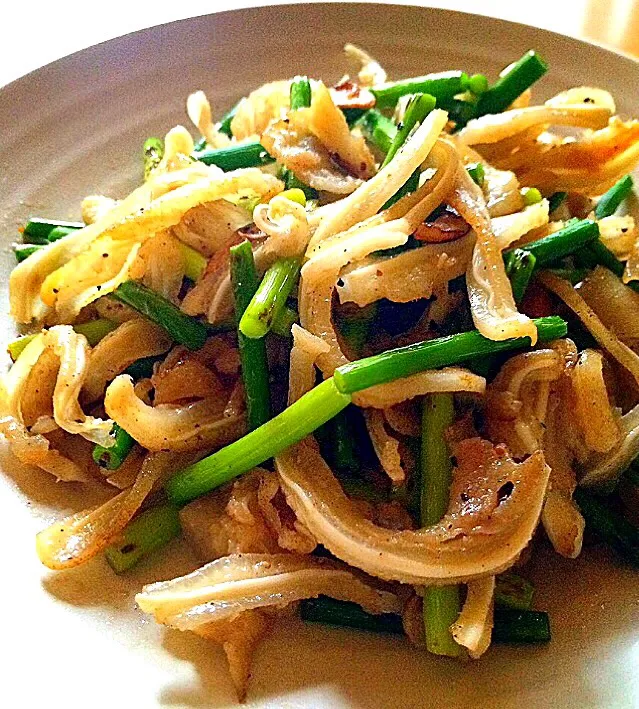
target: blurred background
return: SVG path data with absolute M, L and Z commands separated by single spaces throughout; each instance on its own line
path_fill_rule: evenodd
M 108 39 L 147 27 L 225 9 L 280 4 L 266 0 L 184 0 L 172 3 L 153 3 L 142 0 L 111 0 L 107 2 L 79 4 L 76 0 L 36 0 L 29 2 L 5 3 L 3 10 L 3 39 L 0 45 L 0 86 L 34 69 L 63 56 Z M 639 0 L 481 0 L 445 0 L 426 2 L 396 0 L 395 4 L 407 4 L 440 7 L 486 15 L 523 23 L 590 40 L 639 57 Z

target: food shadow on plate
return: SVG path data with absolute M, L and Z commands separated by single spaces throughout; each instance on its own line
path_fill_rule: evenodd
M 42 577 L 42 585 L 46 592 L 65 603 L 79 607 L 108 607 L 114 610 L 132 609 L 135 605 L 134 596 L 146 584 L 178 576 L 192 571 L 198 565 L 184 542 L 176 540 L 162 550 L 162 554 L 157 554 L 147 559 L 142 560 L 136 568 L 122 575 L 117 575 L 108 565 L 102 554 L 77 567 L 48 573 Z M 135 611 L 142 619 L 143 613 L 136 609 Z
M 59 482 L 50 474 L 36 467 L 23 464 L 12 455 L 6 441 L 0 441 L 0 470 L 18 489 L 19 493 L 34 512 L 42 512 L 42 516 L 47 513 L 65 510 L 80 510 L 106 501 L 113 493 L 113 488 L 98 481 L 90 485 L 84 483 L 68 482 Z
M 615 599 L 605 590 L 604 579 L 618 563 L 600 548 L 585 549 L 583 559 L 564 561 L 545 548 L 535 555 L 531 570 L 539 588 L 537 606 L 551 612 L 554 642 L 543 646 L 494 646 L 480 662 L 461 662 L 435 657 L 413 647 L 401 638 L 306 624 L 291 618 L 281 622 L 259 647 L 253 661 L 246 706 L 274 706 L 295 709 L 323 709 L 327 704 L 314 703 L 316 697 L 333 697 L 331 706 L 358 709 L 418 709 L 445 705 L 453 709 L 470 706 L 466 698 L 475 695 L 483 697 L 487 703 L 472 702 L 473 709 L 497 709 L 515 706 L 522 691 L 533 691 L 539 698 L 538 706 L 552 706 L 553 686 L 560 682 L 565 688 L 565 696 L 575 698 L 566 706 L 599 707 L 606 705 L 597 678 L 603 673 L 615 676 L 620 683 L 632 681 L 631 661 L 623 667 L 607 659 L 609 647 L 624 637 L 632 653 L 632 611 L 613 618 L 609 610 Z M 186 684 L 167 681 L 157 698 L 160 707 L 226 707 L 236 701 L 221 649 L 194 635 L 166 629 L 162 647 L 181 661 L 191 662 L 200 680 Z M 532 662 L 537 669 L 538 685 L 530 686 L 529 668 Z M 568 581 L 564 588 L 556 589 L 556 579 L 565 577 Z M 572 648 L 568 664 L 560 649 L 566 647 Z M 573 602 L 567 607 L 564 597 L 569 587 Z M 388 673 L 389 668 L 402 666 L 402 674 Z M 633 570 L 618 569 L 629 581 Z M 599 614 L 608 618 L 607 623 L 595 617 Z M 635 612 L 635 622 L 639 617 L 639 606 Z
M 202 707 L 213 709 L 217 707 L 227 707 L 237 701 L 235 691 L 227 668 L 227 664 L 222 647 L 192 633 L 166 628 L 162 640 L 162 645 L 165 650 L 178 660 L 191 663 L 197 676 L 197 681 L 188 683 L 167 681 L 157 697 L 158 707 L 187 707 L 195 709 Z

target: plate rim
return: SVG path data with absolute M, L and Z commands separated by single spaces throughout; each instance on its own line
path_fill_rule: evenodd
M 0 98 L 6 91 L 14 89 L 19 83 L 27 83 L 40 72 L 47 69 L 62 69 L 63 64 L 74 61 L 78 56 L 112 43 L 116 43 L 160 31 L 165 28 L 206 18 L 221 17 L 228 15 L 255 14 L 303 6 L 323 7 L 327 9 L 337 6 L 344 8 L 387 7 L 397 11 L 429 13 L 467 18 L 476 18 L 508 28 L 517 28 L 521 30 L 531 30 L 546 35 L 548 39 L 552 38 L 578 46 L 586 45 L 630 63 L 639 69 L 639 58 L 629 53 L 593 39 L 577 37 L 534 25 L 484 14 L 453 9 L 411 4 L 393 3 L 377 0 L 363 2 L 340 1 L 282 2 L 276 0 L 268 5 L 254 5 L 199 14 L 153 25 L 119 35 L 88 46 L 40 66 L 0 87 Z

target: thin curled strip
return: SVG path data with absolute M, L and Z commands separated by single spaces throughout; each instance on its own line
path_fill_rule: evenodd
M 617 336 L 608 329 L 594 311 L 574 288 L 571 283 L 547 271 L 541 271 L 537 277 L 540 282 L 559 297 L 579 318 L 583 324 L 604 350 L 631 374 L 639 385 L 639 356 L 619 340 Z
M 226 402 L 217 396 L 181 406 L 165 405 L 149 406 L 136 395 L 132 380 L 128 375 L 119 375 L 107 388 L 104 401 L 105 411 L 143 447 L 153 451 L 189 451 L 223 446 L 242 436 L 246 431 L 245 416 L 223 417 Z
M 549 205 L 548 200 L 542 198 L 542 201 L 536 204 L 528 206 L 521 211 L 491 219 L 491 227 L 499 248 L 506 249 L 532 230 L 547 225 L 549 220 Z
M 301 256 L 305 250 L 310 237 L 310 232 L 306 212 L 303 206 L 279 195 L 274 197 L 266 204 L 260 204 L 253 210 L 253 217 L 256 227 L 267 234 L 268 238 L 263 246 L 265 253 L 272 253 L 280 257 L 288 257 Z
M 495 576 L 490 576 L 469 583 L 467 587 L 467 596 L 460 614 L 456 622 L 451 626 L 451 632 L 456 642 L 467 649 L 470 657 L 477 660 L 490 647 L 493 621 L 493 607 L 495 584 Z
M 577 362 L 571 371 L 571 380 L 575 406 L 574 415 L 583 435 L 586 448 L 597 453 L 605 453 L 609 451 L 620 441 L 622 434 L 620 427 L 619 416 L 613 409 L 610 402 L 603 372 L 604 359 L 601 353 L 595 350 L 587 348 L 580 353 Z
M 574 105 L 572 106 L 535 106 L 510 110 L 495 114 L 489 114 L 469 121 L 466 127 L 457 134 L 457 140 L 464 145 L 486 144 L 495 143 L 540 124 L 563 125 L 588 128 L 602 128 L 606 126 L 611 115 L 610 110 L 604 107 L 584 105 Z
M 361 261 L 373 252 L 404 244 L 409 236 L 432 210 L 441 203 L 452 187 L 454 175 L 460 163 L 456 151 L 448 142 L 440 141 L 433 149 L 433 162 L 437 169 L 435 175 L 416 192 L 398 203 L 385 212 L 372 218 L 364 225 L 359 224 L 351 229 L 318 242 L 314 246 L 312 239 L 307 250 L 308 262 L 302 267 L 300 290 L 300 320 L 303 327 L 325 341 L 330 346 L 330 352 L 320 357 L 318 363 L 325 376 L 330 376 L 336 367 L 346 363 L 347 359 L 341 351 L 331 319 L 331 306 L 332 294 L 342 268 L 351 262 Z
M 406 475 L 402 465 L 402 461 L 399 449 L 399 442 L 386 428 L 383 410 L 367 409 L 364 413 L 367 428 L 373 447 L 381 465 L 391 481 L 393 485 L 400 485 L 405 481 Z
M 639 454 L 639 404 L 621 417 L 620 425 L 622 434 L 621 439 L 617 446 L 603 454 L 593 456 L 585 463 L 580 466 L 581 477 L 580 484 L 589 487 L 604 489 L 617 481 L 619 477 Z
M 234 138 L 239 141 L 261 136 L 272 120 L 281 118 L 289 108 L 290 100 L 290 80 L 281 80 L 267 83 L 256 89 L 239 102 L 233 116 L 230 126 Z
M 88 372 L 88 358 L 90 349 L 85 337 L 76 333 L 70 325 L 52 327 L 43 333 L 43 342 L 45 349 L 50 349 L 59 360 L 59 366 L 53 394 L 53 414 L 56 424 L 61 428 L 71 434 L 78 434 L 92 442 L 107 447 L 114 443 L 110 433 L 113 424 L 112 420 L 104 420 L 85 414 L 79 404 L 79 396 Z
M 309 245 L 310 248 L 330 236 L 341 232 L 377 213 L 390 197 L 397 192 L 413 173 L 425 161 L 446 123 L 448 115 L 443 111 L 436 109 L 426 118 L 417 130 L 398 152 L 390 163 L 339 203 L 339 207 L 331 211 L 320 223 Z
M 297 324 L 292 325 L 293 345 L 289 359 L 289 377 L 288 404 L 290 405 L 296 401 L 303 395 L 312 389 L 315 384 L 316 378 L 315 362 L 320 355 L 326 353 L 329 349 L 328 345 L 320 338 L 313 335 Z
M 449 202 L 473 228 L 477 237 L 471 262 L 467 271 L 467 285 L 473 320 L 478 330 L 487 338 L 498 341 L 519 337 L 530 337 L 532 344 L 536 344 L 537 332 L 534 323 L 526 316 L 517 311 L 499 247 L 492 231 L 490 219 L 481 190 L 473 181 L 465 169 L 457 172 L 457 186 Z
M 146 456 L 133 485 L 98 507 L 82 511 L 55 522 L 36 536 L 36 551 L 41 562 L 50 569 L 58 570 L 71 568 L 82 564 L 104 550 L 117 536 L 135 514 L 155 485 L 176 469 L 192 461 L 174 453 L 151 453 Z
M 396 302 L 408 302 L 421 298 L 430 298 L 439 287 L 444 286 L 451 280 L 465 273 L 472 254 L 475 238 L 472 233 L 453 241 L 444 243 L 429 243 L 393 256 L 370 257 L 364 261 L 344 269 L 340 275 L 336 289 L 341 302 L 353 302 L 362 307 L 383 298 Z
M 206 95 L 203 91 L 199 90 L 191 94 L 187 97 L 186 108 L 188 116 L 193 123 L 199 130 L 201 134 L 206 140 L 207 145 L 211 148 L 221 148 L 230 144 L 230 138 L 219 131 L 213 122 L 211 107 Z
M 11 453 L 23 464 L 35 466 L 51 474 L 58 480 L 68 482 L 89 482 L 92 478 L 88 473 L 76 463 L 52 447 L 50 441 L 43 435 L 28 431 L 24 424 L 10 416 L 5 416 L 0 419 L 0 431 L 9 444 Z
M 514 456 L 524 456 L 543 448 L 544 425 L 549 393 L 548 383 L 555 381 L 561 376 L 563 369 L 563 362 L 559 353 L 551 349 L 545 349 L 518 354 L 508 360 L 488 388 L 485 405 L 486 426 L 491 440 L 505 444 Z
M 382 529 L 358 513 L 316 447 L 309 439 L 278 455 L 276 464 L 289 504 L 317 541 L 339 558 L 379 578 L 415 584 L 435 585 L 465 582 L 497 573 L 512 565 L 530 540 L 536 527 L 544 500 L 549 473 L 541 452 L 536 452 L 521 464 L 514 463 L 503 450 L 479 439 L 469 439 L 459 444 L 455 452 L 458 463 L 451 488 L 451 504 L 447 513 L 438 525 L 415 531 Z M 499 502 L 499 492 L 507 482 L 512 494 Z
M 624 284 L 620 278 L 602 266 L 597 266 L 594 270 L 589 272 L 579 286 L 579 294 L 598 316 L 606 327 L 610 330 L 625 344 L 632 348 L 639 340 L 639 318 L 635 317 L 639 309 L 639 294 L 631 288 Z
M 163 354 L 170 349 L 172 342 L 164 330 L 146 319 L 137 317 L 124 322 L 100 341 L 90 352 L 86 378 L 83 386 L 81 399 L 85 403 L 92 403 L 102 397 L 108 383 L 135 361 L 139 359 Z
M 136 597 L 136 602 L 144 612 L 152 614 L 158 622 L 183 630 L 192 630 L 210 621 L 222 621 L 248 610 L 286 604 L 305 598 L 312 598 L 322 594 L 341 600 L 354 601 L 371 613 L 401 612 L 401 603 L 395 594 L 377 589 L 366 580 L 344 565 L 329 559 L 296 554 L 237 554 L 218 559 L 185 576 L 148 585 Z
M 387 73 L 378 62 L 365 51 L 353 44 L 347 43 L 344 47 L 345 54 L 349 57 L 360 62 L 361 66 L 358 75 L 358 79 L 361 86 L 368 87 L 380 84 L 385 83 L 387 79 Z
M 486 380 L 482 377 L 460 367 L 447 367 L 439 370 L 428 370 L 391 382 L 366 389 L 353 395 L 353 402 L 359 406 L 377 409 L 385 409 L 416 397 L 436 393 L 445 393 L 464 392 L 480 394 L 484 394 L 486 387 Z
M 40 434 L 32 432 L 26 428 L 22 410 L 25 392 L 30 385 L 31 375 L 45 350 L 44 333 L 40 333 L 28 344 L 10 369 L 0 379 L 0 432 L 5 436 L 12 454 L 22 463 L 36 466 L 64 481 L 87 481 L 91 478 L 86 471 L 51 446 L 50 441 Z M 51 406 L 53 381 L 45 387 L 50 395 L 48 405 Z

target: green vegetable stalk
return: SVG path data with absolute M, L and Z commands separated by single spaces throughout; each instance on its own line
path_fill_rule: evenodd
M 516 338 L 500 341 L 488 340 L 476 330 L 435 339 L 387 351 L 381 354 L 352 362 L 337 369 L 334 375 L 335 385 L 340 392 L 351 394 L 366 388 L 411 375 L 424 370 L 456 365 L 481 356 L 518 349 L 530 346 L 530 338 Z M 546 341 L 566 336 L 567 331 L 566 323 L 560 317 L 552 316 L 533 320 L 536 326 L 539 341 Z
M 440 521 L 448 507 L 453 467 L 445 436 L 446 429 L 454 422 L 454 404 L 452 394 L 431 394 L 424 398 L 422 409 L 422 438 L 421 461 L 422 490 L 421 501 L 421 522 L 424 527 L 430 526 Z M 433 586 L 424 588 L 423 607 L 423 615 L 427 649 L 434 654 L 455 657 L 461 655 L 461 648 L 455 641 L 450 630 L 451 625 L 457 620 L 461 609 L 458 585 L 450 586 Z
M 171 540 L 180 535 L 181 528 L 177 509 L 168 505 L 163 505 L 158 507 L 150 508 L 140 514 L 129 523 L 122 532 L 119 539 L 105 550 L 105 557 L 110 566 L 118 575 L 134 567 L 140 560 L 155 551 L 167 545 Z
M 240 439 L 213 454 L 175 474 L 166 484 L 165 488 L 170 501 L 177 506 L 181 506 L 237 477 L 301 440 L 332 418 L 347 406 L 351 400 L 350 396 L 339 393 L 331 377 L 318 385 L 281 413 Z
M 284 308 L 288 297 L 297 281 L 300 269 L 300 260 L 295 258 L 283 258 L 276 261 L 266 272 L 260 284 L 243 314 L 239 324 L 239 328 L 243 335 L 249 338 L 262 338 L 270 331 L 273 321 L 277 318 Z
M 250 339 L 238 328 L 238 343 L 247 409 L 248 424 L 250 430 L 256 429 L 268 420 L 271 412 L 268 367 L 265 343 L 263 339 Z M 258 288 L 258 279 L 251 246 L 247 240 L 230 249 L 230 271 L 234 297 L 236 320 L 240 323 Z
M 208 335 L 206 327 L 199 321 L 181 311 L 177 306 L 137 281 L 125 281 L 111 295 L 118 300 L 130 306 L 164 329 L 174 341 L 184 345 L 191 350 L 197 350 L 203 347 Z

